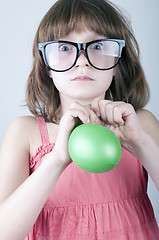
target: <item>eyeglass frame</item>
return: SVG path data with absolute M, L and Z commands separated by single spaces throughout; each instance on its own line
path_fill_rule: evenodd
M 115 39 L 99 39 L 84 43 L 77 43 L 69 41 L 65 41 L 59 40 L 50 41 L 39 43 L 38 44 L 38 48 L 39 50 L 42 54 L 43 59 L 46 66 L 51 70 L 57 72 L 64 72 L 69 70 L 76 64 L 78 57 L 79 59 L 79 54 L 82 49 L 85 53 L 85 57 L 86 57 L 88 61 L 91 66 L 98 70 L 104 71 L 109 70 L 115 67 L 118 63 L 121 57 L 122 51 L 122 50 L 125 46 L 125 40 Z M 99 68 L 94 66 L 91 62 L 89 58 L 87 50 L 89 46 L 90 45 L 96 42 L 100 42 L 101 41 L 110 41 L 117 42 L 119 46 L 119 52 L 117 60 L 115 64 L 111 67 L 104 69 Z M 45 49 L 47 45 L 51 44 L 52 43 L 63 43 L 70 44 L 76 47 L 77 51 L 75 60 L 71 67 L 67 68 L 69 69 L 61 70 L 56 70 L 50 67 L 47 61 L 45 53 Z

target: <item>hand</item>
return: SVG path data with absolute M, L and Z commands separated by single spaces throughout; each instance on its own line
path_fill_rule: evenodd
M 116 102 L 111 102 L 113 101 L 95 99 L 92 104 L 92 110 L 97 114 L 95 115 L 101 116 L 101 120 L 100 124 L 105 126 L 107 127 L 114 132 L 119 139 L 121 143 L 122 146 L 131 152 L 132 146 L 138 142 L 143 131 L 138 120 L 136 113 L 132 105 L 131 105 L 127 103 L 118 101 Z
M 90 105 L 84 106 L 79 103 L 75 102 L 69 107 L 69 108 L 63 116 L 60 121 L 58 136 L 57 137 L 55 146 L 53 150 L 47 157 L 48 157 L 55 160 L 58 164 L 62 164 L 64 166 L 68 166 L 71 162 L 71 160 L 68 151 L 68 142 L 70 134 L 74 127 L 82 123 L 95 123 L 100 124 L 100 122 L 96 114 L 90 109 Z

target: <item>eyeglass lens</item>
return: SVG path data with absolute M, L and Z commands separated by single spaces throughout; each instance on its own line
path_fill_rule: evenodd
M 94 67 L 101 69 L 107 69 L 112 67 L 116 64 L 119 57 L 119 52 L 120 48 L 118 42 L 112 41 L 98 41 L 100 42 L 95 42 L 89 45 L 87 49 L 87 52 L 89 60 Z M 62 71 L 63 70 L 69 69 L 74 63 L 76 59 L 77 55 L 77 48 L 73 45 L 71 43 L 57 42 L 58 43 L 54 42 L 47 45 L 46 44 L 45 51 L 46 61 L 51 69 Z

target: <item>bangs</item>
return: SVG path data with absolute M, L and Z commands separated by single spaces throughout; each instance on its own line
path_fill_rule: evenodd
M 121 15 L 120 17 L 117 9 L 115 10 L 111 5 L 106 2 L 103 2 L 99 0 L 58 0 L 55 4 L 44 17 L 40 25 L 39 34 L 39 42 L 42 42 L 56 40 L 64 37 L 74 31 L 79 32 L 79 33 L 83 30 L 87 28 L 97 33 L 98 34 L 106 36 L 108 38 L 122 38 L 122 26 Z

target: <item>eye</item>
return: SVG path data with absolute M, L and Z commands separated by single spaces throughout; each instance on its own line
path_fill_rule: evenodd
M 91 47 L 91 49 L 96 50 L 102 50 L 103 46 L 103 44 L 99 42 L 100 43 L 94 43 Z
M 70 45 L 69 44 L 61 43 L 59 46 L 60 51 L 70 51 L 72 49 Z

